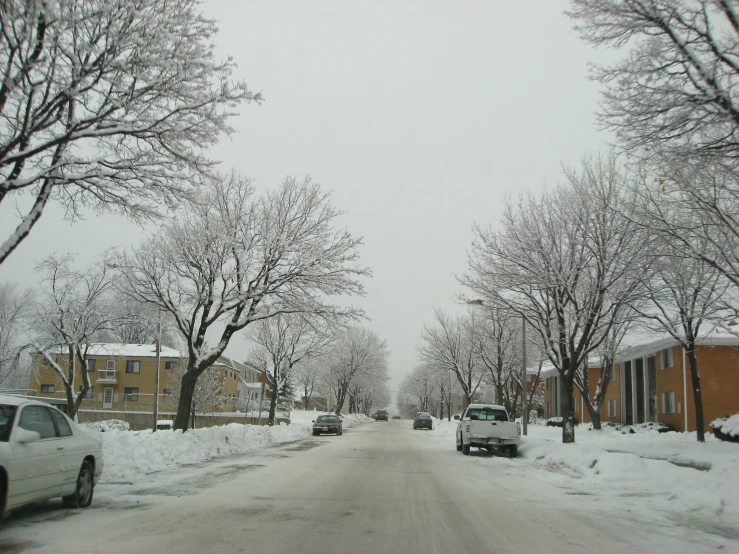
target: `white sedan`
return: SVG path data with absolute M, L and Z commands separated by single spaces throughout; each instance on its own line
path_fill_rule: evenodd
M 65 506 L 73 508 L 90 506 L 94 487 L 102 473 L 103 463 L 101 435 L 95 431 L 84 430 L 59 410 L 48 404 L 20 396 L 0 395 L 0 515 L 28 503 L 61 496 Z

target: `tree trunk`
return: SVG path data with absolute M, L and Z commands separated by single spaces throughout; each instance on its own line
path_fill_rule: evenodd
M 585 403 L 591 418 L 594 431 L 595 430 L 601 430 L 601 414 L 600 410 L 595 410 L 589 401 L 585 402 Z
M 686 353 L 688 358 L 694 397 L 694 405 L 696 426 L 697 438 L 698 442 L 705 442 L 704 423 L 704 418 L 702 402 L 702 395 L 700 385 L 700 377 L 698 371 L 698 366 L 697 359 L 694 348 L 686 349 Z
M 173 426 L 175 430 L 182 430 L 183 432 L 187 430 L 192 411 L 191 409 L 195 386 L 197 382 L 197 378 L 190 371 L 186 371 L 183 376 L 181 381 L 179 403 Z
M 575 442 L 575 420 L 573 390 L 574 388 L 573 376 L 564 374 L 561 379 L 562 384 L 561 393 L 561 399 L 563 410 L 562 442 L 566 444 Z
M 278 393 L 277 392 L 277 386 L 273 386 L 275 387 L 270 387 L 271 394 L 270 403 L 270 407 L 268 419 L 268 426 L 274 426 L 276 410 L 276 405 Z

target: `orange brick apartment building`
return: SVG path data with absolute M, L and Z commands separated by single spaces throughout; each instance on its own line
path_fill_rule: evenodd
M 688 359 L 680 345 L 672 338 L 661 338 L 651 341 L 642 341 L 622 350 L 616 358 L 616 363 L 601 410 L 601 421 L 627 423 L 658 422 L 673 425 L 677 431 L 695 431 L 695 410 Z M 708 425 L 715 419 L 739 412 L 739 338 L 726 332 L 715 332 L 698 342 L 696 350 L 703 402 L 705 431 L 710 431 Z M 545 418 L 563 415 L 559 400 L 560 392 L 560 379 L 556 370 L 551 368 L 541 372 L 545 387 Z M 580 392 L 576 389 L 574 395 L 577 419 L 581 422 L 590 422 L 591 418 Z M 588 377 L 591 399 L 594 395 L 600 374 L 600 366 L 590 364 Z

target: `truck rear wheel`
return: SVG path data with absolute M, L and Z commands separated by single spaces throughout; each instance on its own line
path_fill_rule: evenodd
M 470 453 L 471 444 L 470 446 L 469 444 L 467 445 L 463 444 L 462 447 L 462 451 L 464 455 L 469 455 Z
M 509 457 L 513 458 L 517 457 L 517 446 L 513 446 L 509 448 Z

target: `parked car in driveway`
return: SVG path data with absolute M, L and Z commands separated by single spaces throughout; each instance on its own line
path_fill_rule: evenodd
M 414 420 L 413 425 L 413 430 L 420 429 L 427 429 L 432 430 L 433 426 L 432 416 L 430 414 L 421 412 L 417 414 Z
M 88 507 L 92 501 L 94 488 L 100 477 L 103 468 L 102 437 L 97 431 L 83 429 L 60 411 L 48 404 L 20 396 L 0 395 L 0 515 L 28 503 L 61 496 L 66 507 L 75 508 Z
M 339 436 L 343 434 L 342 421 L 337 415 L 322 415 L 313 420 L 313 436 L 317 436 L 323 434 L 335 434 Z

